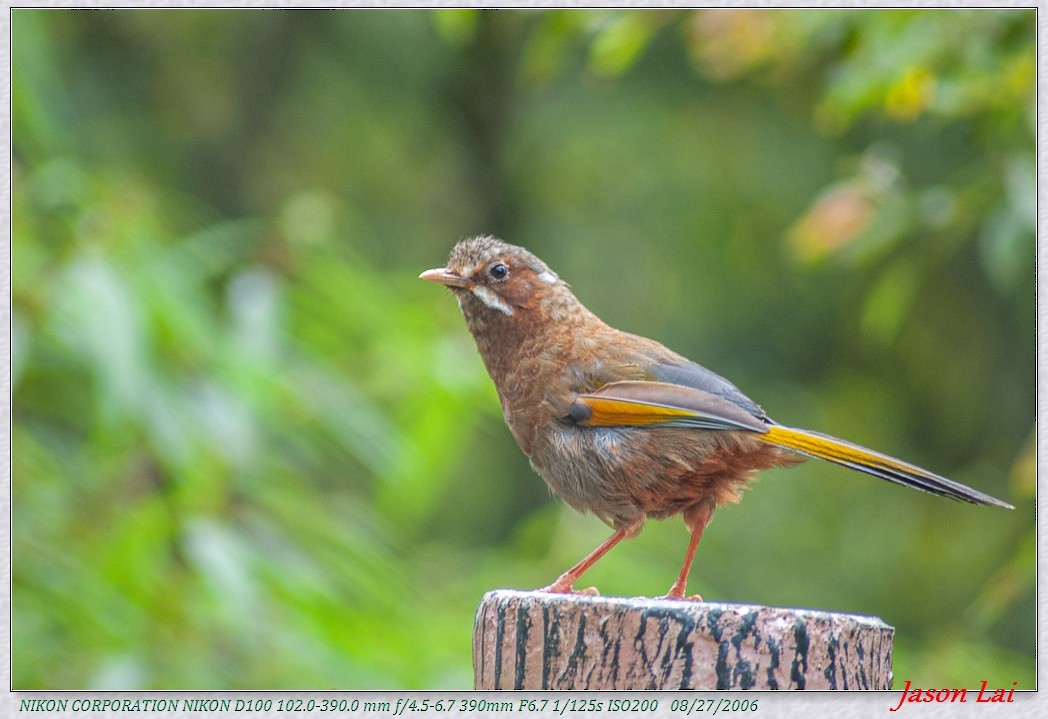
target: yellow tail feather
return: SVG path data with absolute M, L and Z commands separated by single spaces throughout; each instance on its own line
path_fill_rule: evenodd
M 812 457 L 821 459 L 892 482 L 935 494 L 970 503 L 1015 508 L 1009 504 L 954 481 L 884 454 L 839 439 L 809 431 L 770 424 L 767 432 L 760 437 L 768 443 Z

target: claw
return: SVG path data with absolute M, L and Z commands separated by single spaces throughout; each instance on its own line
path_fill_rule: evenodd
M 590 587 L 580 590 L 574 590 L 571 584 L 564 584 L 558 581 L 548 586 L 535 590 L 535 591 L 559 594 L 576 595 L 599 596 L 599 591 L 594 587 Z

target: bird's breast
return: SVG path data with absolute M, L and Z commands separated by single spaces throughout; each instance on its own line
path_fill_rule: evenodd
M 753 470 L 768 468 L 783 462 L 779 450 L 761 442 L 753 432 L 717 431 L 670 427 L 585 427 L 560 419 L 537 435 L 529 455 L 534 468 L 558 496 L 575 509 L 591 512 L 613 526 L 624 526 L 640 518 L 672 516 L 701 501 L 712 498 L 717 505 L 738 501 L 740 488 L 751 479 Z
M 537 438 L 530 456 L 533 468 L 546 482 L 554 493 L 579 512 L 591 512 L 609 523 L 638 516 L 637 509 L 629 498 L 629 489 L 623 481 L 626 475 L 625 471 L 632 461 L 630 447 L 630 430 L 625 428 L 583 428 L 561 420 L 551 426 Z

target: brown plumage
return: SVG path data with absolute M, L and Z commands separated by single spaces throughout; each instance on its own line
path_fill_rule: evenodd
M 726 380 L 650 339 L 613 329 L 584 307 L 554 272 L 532 253 L 488 236 L 461 241 L 452 251 L 447 267 L 423 272 L 420 278 L 448 286 L 454 294 L 500 398 L 508 427 L 535 469 L 558 497 L 580 512 L 591 512 L 616 530 L 609 539 L 545 590 L 570 593 L 577 578 L 619 541 L 637 535 L 647 518 L 666 518 L 680 513 L 692 534 L 682 571 L 667 596 L 682 599 L 695 549 L 717 506 L 739 501 L 740 491 L 758 470 L 794 463 L 812 455 L 891 481 L 967 502 L 1010 507 L 1005 503 L 923 469 L 831 437 L 775 424 L 759 406 Z

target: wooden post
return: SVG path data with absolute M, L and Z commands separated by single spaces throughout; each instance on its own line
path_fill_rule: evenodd
M 487 593 L 478 607 L 473 638 L 475 689 L 575 690 L 768 689 L 891 689 L 894 628 L 875 617 L 737 604 L 591 596 L 498 590 Z

